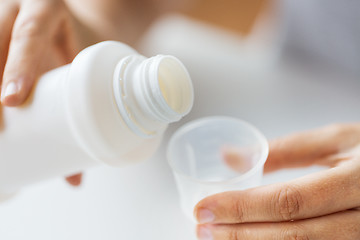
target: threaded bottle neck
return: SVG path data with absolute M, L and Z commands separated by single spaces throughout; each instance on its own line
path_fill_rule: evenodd
M 148 136 L 154 135 L 165 128 L 168 123 L 179 121 L 184 116 L 189 113 L 193 104 L 193 86 L 189 75 L 183 64 L 175 57 L 163 55 L 158 55 L 150 58 L 146 58 L 140 55 L 133 55 L 125 58 L 120 61 L 116 69 L 114 77 L 114 93 L 117 104 L 121 114 L 130 128 L 139 135 Z
M 133 90 L 137 91 L 137 97 L 142 103 L 147 112 L 159 121 L 166 123 L 169 123 L 179 121 L 184 115 L 188 114 L 192 106 L 193 96 L 190 78 L 184 67 L 179 60 L 171 56 L 158 55 L 145 60 L 139 65 L 139 69 L 141 76 L 139 79 L 138 86 Z

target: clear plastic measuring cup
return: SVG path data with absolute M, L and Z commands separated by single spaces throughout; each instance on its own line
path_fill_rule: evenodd
M 181 205 L 185 214 L 192 218 L 194 206 L 202 199 L 210 195 L 221 192 L 235 190 L 240 190 L 257 186 L 261 184 L 263 172 L 263 167 L 267 158 L 269 149 L 266 138 L 255 127 L 244 121 L 235 118 L 220 116 L 214 116 L 200 119 L 188 123 L 175 132 L 170 141 L 167 150 L 167 158 L 175 177 L 180 196 Z

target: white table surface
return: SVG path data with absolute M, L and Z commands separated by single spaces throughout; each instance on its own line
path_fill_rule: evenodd
M 164 156 L 164 151 L 168 137 L 177 127 L 189 120 L 208 115 L 230 115 L 244 119 L 254 124 L 269 138 L 300 130 L 321 126 L 328 123 L 360 120 L 360 80 L 325 76 L 296 69 L 282 64 L 274 69 L 271 61 L 274 52 L 270 49 L 253 46 L 230 34 L 180 18 L 170 18 L 159 23 L 146 37 L 142 46 L 143 52 L 149 55 L 159 52 L 173 54 L 181 59 L 188 68 L 194 81 L 196 101 L 192 113 L 182 122 L 171 127 L 165 137 L 163 146 L 155 156 L 144 163 L 122 169 L 112 169 L 105 166 L 89 170 L 85 174 L 83 185 L 77 189 L 70 187 L 60 178 L 23 189 L 15 198 L 0 205 L 0 239 L 9 240 L 61 240 L 67 239 L 72 240 L 84 239 L 89 240 L 103 239 L 112 240 L 138 240 L 142 239 L 157 240 L 195 240 L 193 223 L 186 219 L 180 211 L 175 183 Z M 318 169 L 313 169 L 284 171 L 265 177 L 264 184 L 290 179 Z

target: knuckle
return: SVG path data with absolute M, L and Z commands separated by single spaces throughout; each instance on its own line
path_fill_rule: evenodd
M 281 239 L 288 240 L 310 240 L 308 235 L 305 232 L 300 226 L 291 226 L 291 227 L 284 230 L 283 233 L 283 238 Z
M 21 39 L 25 37 L 29 38 L 39 36 L 43 31 L 45 25 L 50 19 L 54 18 L 57 11 L 57 7 L 52 2 L 54 1 L 42 1 L 38 4 L 35 4 L 31 13 L 26 16 L 23 16 L 19 21 L 14 27 L 12 39 Z
M 230 230 L 228 236 L 228 240 L 240 240 L 240 235 L 239 237 L 238 230 L 237 232 L 234 228 L 233 230 Z
M 244 216 L 244 211 L 246 208 L 246 207 L 242 205 L 244 205 L 243 201 L 240 200 L 240 199 L 235 198 L 232 202 L 234 202 L 231 205 L 231 212 L 233 216 L 232 217 L 235 222 L 240 223 L 244 222 L 245 221 Z
M 300 192 L 295 188 L 297 187 L 288 186 L 286 187 L 281 189 L 274 199 L 273 208 L 274 214 L 280 217 L 280 219 L 285 221 L 294 220 L 299 214 L 301 209 L 300 209 L 302 205 L 302 196 Z
M 41 32 L 42 28 L 41 23 L 38 19 L 37 17 L 33 16 L 25 19 L 18 25 L 14 28 L 14 30 L 12 38 L 14 40 L 19 40 L 25 38 L 30 38 L 38 36 Z

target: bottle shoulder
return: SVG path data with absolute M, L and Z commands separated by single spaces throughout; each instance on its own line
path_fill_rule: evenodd
M 128 149 L 132 149 L 143 140 L 132 132 L 125 124 L 117 108 L 114 98 L 112 85 L 113 81 L 114 70 L 118 62 L 124 57 L 133 54 L 137 52 L 123 43 L 109 41 L 94 45 L 82 51 L 74 60 L 71 66 L 66 83 L 67 90 L 65 100 L 68 118 L 74 135 L 79 143 L 86 152 L 94 158 L 111 165 L 121 165 L 121 156 L 125 154 Z

